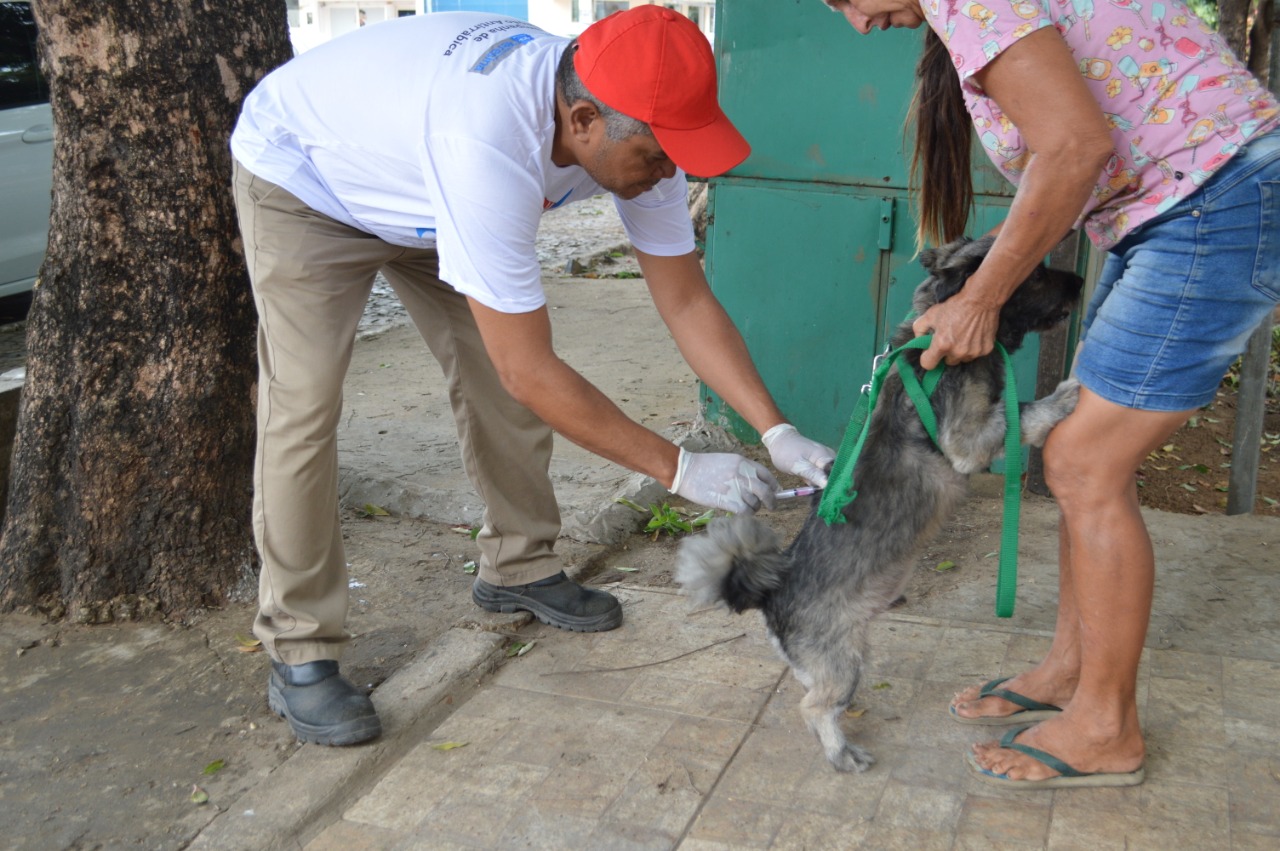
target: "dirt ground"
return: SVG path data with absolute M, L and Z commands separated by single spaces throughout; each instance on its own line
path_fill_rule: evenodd
M 1237 396 L 1233 388 L 1224 383 L 1216 400 L 1196 415 L 1158 450 L 1152 454 L 1138 472 L 1139 498 L 1144 506 L 1184 514 L 1221 514 L 1225 512 Z M 1280 516 L 1280 398 L 1271 398 L 1265 415 L 1254 512 L 1264 516 Z

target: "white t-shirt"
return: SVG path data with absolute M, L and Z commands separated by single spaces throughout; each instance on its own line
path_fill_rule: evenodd
M 550 35 L 521 20 L 479 13 L 453 12 L 403 18 L 362 28 L 306 52 L 267 76 L 247 97 L 230 145 L 234 156 L 247 170 L 284 188 L 327 216 L 396 245 L 438 248 L 442 280 L 493 309 L 510 314 L 531 311 L 546 303 L 533 242 L 543 212 L 605 192 L 580 166 L 558 167 L 550 161 L 555 130 L 555 69 L 570 40 Z M 695 250 L 685 175 L 681 171 L 633 200 L 614 199 L 631 242 L 641 251 L 658 256 L 678 256 Z

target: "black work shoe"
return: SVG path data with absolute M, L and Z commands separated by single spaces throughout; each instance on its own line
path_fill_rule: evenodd
M 338 672 L 338 662 L 329 660 L 296 665 L 289 665 L 273 660 L 268 687 L 268 701 L 271 710 L 287 720 L 298 739 L 304 742 L 333 746 L 352 745 L 381 735 L 381 724 L 371 700 Z
M 526 585 L 499 587 L 477 578 L 473 585 L 473 600 L 482 608 L 492 612 L 510 613 L 520 610 L 530 611 L 542 622 L 563 629 L 585 632 L 605 631 L 617 628 L 622 622 L 622 608 L 617 599 L 607 592 L 587 588 L 568 579 L 563 571 L 555 575 Z

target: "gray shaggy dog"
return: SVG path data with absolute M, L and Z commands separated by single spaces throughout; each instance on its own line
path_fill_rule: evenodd
M 895 370 L 884 381 L 854 473 L 857 497 L 842 511 L 847 522 L 828 526 L 813 510 L 792 545 L 784 550 L 774 532 L 756 519 L 741 515 L 712 521 L 705 534 L 685 539 L 677 556 L 676 579 L 697 603 L 722 603 L 735 612 L 761 609 L 772 641 L 807 692 L 801 703 L 802 715 L 837 771 L 866 770 L 875 760 L 866 750 L 846 740 L 839 723 L 859 684 L 869 622 L 901 595 L 919 552 L 947 520 L 965 494 L 968 474 L 986 469 L 1003 451 L 1006 428 L 1003 363 L 998 353 L 947 368 L 932 397 L 941 450 L 930 440 Z M 997 339 L 1012 353 L 1030 332 L 1048 330 L 1066 319 L 1079 297 L 1082 281 L 1077 275 L 1039 267 L 1021 284 L 1001 310 Z M 916 289 L 912 303 L 917 314 L 955 294 L 975 271 L 994 240 L 988 237 L 976 241 L 963 239 L 921 254 L 921 262 L 931 275 Z M 1023 442 L 1041 447 L 1052 428 L 1075 408 L 1079 385 L 1068 379 L 1049 396 L 1020 406 Z M 901 324 L 890 342 L 895 349 L 914 337 L 910 322 Z M 918 350 L 909 350 L 898 363 L 921 374 Z

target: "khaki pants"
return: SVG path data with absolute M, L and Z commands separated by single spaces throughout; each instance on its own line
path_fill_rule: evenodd
M 552 430 L 505 391 L 484 348 L 466 299 L 438 278 L 437 252 L 393 245 L 321 215 L 283 188 L 257 177 L 236 162 L 234 173 L 235 202 L 259 319 L 258 441 L 254 475 L 253 523 L 262 565 L 255 633 L 272 657 L 289 664 L 339 658 L 348 637 L 344 627 L 348 602 L 348 578 L 338 515 L 336 432 L 342 408 L 342 384 L 351 359 L 355 334 L 376 273 L 382 270 L 446 375 L 466 473 L 486 506 L 478 542 L 480 578 L 499 586 L 523 584 L 550 576 L 562 569 L 552 549 L 561 527 L 558 507 L 548 473 L 552 444 Z

